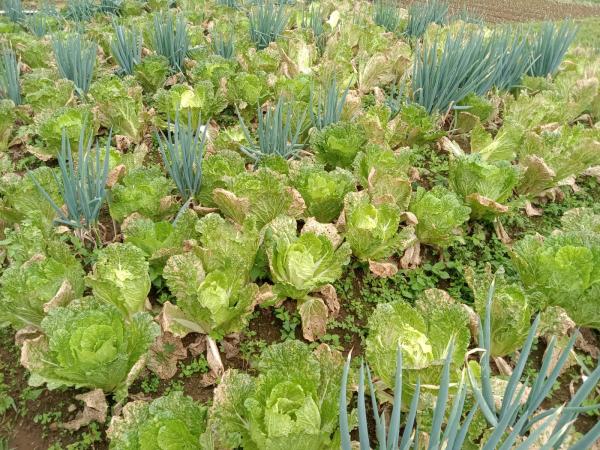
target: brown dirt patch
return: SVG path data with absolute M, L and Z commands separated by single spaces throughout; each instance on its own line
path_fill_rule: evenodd
M 576 4 L 568 4 L 545 0 L 450 0 L 452 10 L 457 10 L 463 7 L 490 22 L 503 22 L 510 21 L 521 22 L 551 20 L 558 20 L 568 18 L 578 19 L 596 16 L 600 16 L 600 5 Z

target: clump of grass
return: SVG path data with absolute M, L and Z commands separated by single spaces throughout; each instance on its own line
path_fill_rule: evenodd
M 214 53 L 226 59 L 233 59 L 235 56 L 235 49 L 234 32 L 227 34 L 219 32 L 214 32 L 211 36 L 211 46 Z
M 81 34 L 73 34 L 63 39 L 57 37 L 53 38 L 53 44 L 54 54 L 60 75 L 64 78 L 71 80 L 75 85 L 80 95 L 87 94 L 93 75 L 97 54 L 97 47 L 96 43 L 85 40 Z
M 88 230 L 97 224 L 100 211 L 107 197 L 106 183 L 109 171 L 110 133 L 105 147 L 103 159 L 101 161 L 101 153 L 98 142 L 94 151 L 92 151 L 93 135 L 86 140 L 85 133 L 87 128 L 84 124 L 81 131 L 76 159 L 72 152 L 70 143 L 64 130 L 62 134 L 62 142 L 58 160 L 60 171 L 60 180 L 55 177 L 63 201 L 66 208 L 64 209 L 57 205 L 47 192 L 30 172 L 30 176 L 38 188 L 57 214 L 56 222 L 76 229 L 83 228 Z
M 122 73 L 129 75 L 134 75 L 135 66 L 141 62 L 141 58 L 143 38 L 141 33 L 137 28 L 127 29 L 115 22 L 113 25 L 115 35 L 110 44 L 111 52 L 121 69 Z
M 336 78 L 331 78 L 323 92 L 317 93 L 312 85 L 311 87 L 310 98 L 310 107 L 309 111 L 312 124 L 318 129 L 322 129 L 331 124 L 338 122 L 341 118 L 342 113 L 347 97 L 349 85 L 340 93 L 338 87 Z
M 376 0 L 374 3 L 374 12 L 373 19 L 376 25 L 383 27 L 387 32 L 394 32 L 397 30 L 400 23 L 400 12 L 397 3 L 392 0 Z
M 161 12 L 154 15 L 153 26 L 150 33 L 153 48 L 159 54 L 167 58 L 172 69 L 178 71 L 183 71 L 183 63 L 189 49 L 189 38 L 187 32 L 187 25 L 184 16 L 180 15 L 176 15 L 170 12 Z
M 255 6 L 250 9 L 248 15 L 250 30 L 250 37 L 256 48 L 260 50 L 266 48 L 270 43 L 275 41 L 282 33 L 286 28 L 289 17 L 289 13 L 284 5 L 275 3 L 271 0 L 259 0 Z
M 292 104 L 284 102 L 283 97 L 280 97 L 277 103 L 274 107 L 270 107 L 263 113 L 259 105 L 258 110 L 258 125 L 257 129 L 258 139 L 256 142 L 253 138 L 238 110 L 238 115 L 241 127 L 247 141 L 248 145 L 242 146 L 242 151 L 248 156 L 258 163 L 262 157 L 277 155 L 287 159 L 296 157 L 303 146 L 299 141 L 300 136 L 303 130 L 303 124 L 306 117 L 306 109 L 297 117 L 296 121 L 293 120 L 294 112 Z
M 20 105 L 22 102 L 20 87 L 20 64 L 14 51 L 10 47 L 6 47 L 1 50 L 0 67 L 0 98 L 7 98 L 13 101 L 16 105 Z
M 183 199 L 188 203 L 200 190 L 202 179 L 202 162 L 207 135 L 208 125 L 202 127 L 200 120 L 196 129 L 192 126 L 192 115 L 188 112 L 187 124 L 181 120 L 179 109 L 177 109 L 173 123 L 169 118 L 167 133 L 161 132 L 156 134 L 162 159 L 168 173 L 175 183 Z
M 408 21 L 405 32 L 408 36 L 418 38 L 424 34 L 430 24 L 435 23 L 441 25 L 446 24 L 448 13 L 448 5 L 446 2 L 438 0 L 428 0 L 423 3 L 412 3 L 408 10 L 409 14 Z
M 578 31 L 578 27 L 571 21 L 565 21 L 559 24 L 548 22 L 543 23 L 541 29 L 538 33 L 533 34 L 530 43 L 530 57 L 531 65 L 528 71 L 528 75 L 542 77 L 555 74 L 559 67 L 569 47 L 577 35 Z

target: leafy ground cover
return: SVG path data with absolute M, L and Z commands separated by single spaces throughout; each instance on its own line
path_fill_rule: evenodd
M 597 21 L 538 23 L 545 18 L 594 15 L 593 7 L 543 3 L 522 5 L 520 11 L 482 2 L 463 8 L 434 1 L 402 8 L 388 1 L 314 3 L 209 1 L 73 0 L 55 5 L 40 2 L 36 15 L 25 15 L 21 1 L 4 0 L 0 31 L 0 405 L 3 448 L 150 448 L 347 449 L 352 438 L 364 448 L 384 446 L 380 413 L 390 421 L 389 437 L 402 430 L 410 448 L 588 448 L 600 435 L 598 427 L 600 231 L 600 95 Z M 537 23 L 507 27 L 497 23 L 513 18 Z M 365 385 L 379 401 L 364 407 Z

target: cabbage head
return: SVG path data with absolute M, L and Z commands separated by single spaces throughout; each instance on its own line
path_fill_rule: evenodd
M 115 393 L 118 399 L 124 399 L 128 388 L 143 367 L 143 360 L 150 346 L 160 332 L 159 327 L 148 313 L 137 313 L 127 320 L 116 306 L 98 301 L 92 297 L 71 302 L 68 306 L 51 309 L 40 325 L 44 334 L 34 339 L 26 340 L 22 347 L 21 362 L 30 372 L 29 385 L 40 386 L 45 383 L 49 390 L 64 386 L 78 388 L 101 389 L 107 393 Z

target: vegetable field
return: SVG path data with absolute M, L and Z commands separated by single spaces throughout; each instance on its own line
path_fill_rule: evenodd
M 600 426 L 600 60 L 595 44 L 600 22 L 574 20 L 600 15 L 600 7 L 584 3 L 489 1 L 446 2 L 234 0 L 69 0 L 62 2 L 0 0 L 0 275 L 0 449 L 247 449 L 251 450 L 392 449 L 598 449 Z

